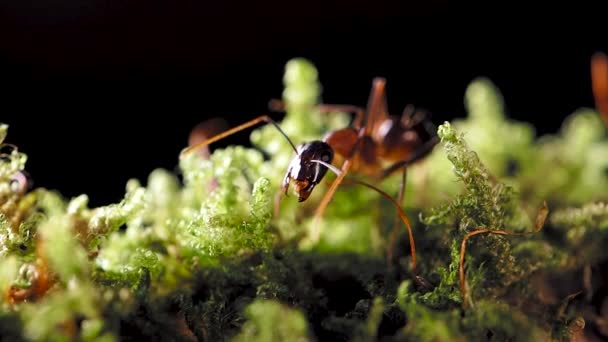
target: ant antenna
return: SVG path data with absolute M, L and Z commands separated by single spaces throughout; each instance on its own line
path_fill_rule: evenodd
M 274 120 L 267 115 L 264 115 L 259 117 L 235 127 L 217 135 L 202 142 L 192 146 L 185 148 L 180 154 L 180 159 L 200 148 L 208 145 L 224 138 L 233 134 L 262 122 L 270 123 L 274 125 L 277 129 L 285 138 L 289 143 L 296 154 L 299 156 L 298 150 L 291 140 L 287 135 Z
M 396 201 L 395 199 L 382 190 L 366 182 L 354 179 L 343 179 L 342 184 L 349 184 L 347 183 L 362 185 L 374 190 L 383 196 L 387 199 L 394 205 L 397 210 L 400 217 L 407 229 L 409 239 L 412 258 L 411 265 L 412 263 L 412 269 L 415 273 L 417 264 L 415 241 L 414 242 L 413 232 L 409 220 L 400 205 Z M 310 162 L 315 162 L 320 164 L 326 167 L 333 172 L 338 176 L 343 173 L 339 169 L 332 165 L 321 160 L 314 160 L 314 159 Z

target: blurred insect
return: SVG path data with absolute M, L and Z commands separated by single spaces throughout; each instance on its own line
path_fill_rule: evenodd
M 592 90 L 596 108 L 599 111 L 606 126 L 608 126 L 608 58 L 603 52 L 596 52 L 591 59 L 591 70 Z
M 256 118 L 183 150 L 180 158 L 221 139 L 262 122 L 273 124 L 290 144 L 295 154 L 286 171 L 281 187 L 282 192 L 287 196 L 292 183 L 299 202 L 305 202 L 330 169 L 338 175 L 322 199 L 315 213 L 315 223 L 320 219 L 338 187 L 349 172 L 357 173 L 381 181 L 399 170 L 403 170 L 403 176 L 397 202 L 393 200 L 388 194 L 384 193 L 402 214 L 401 204 L 404 196 L 406 167 L 426 156 L 438 142 L 435 128 L 426 113 L 414 111 L 411 106 L 407 107 L 402 116 L 388 115 L 385 93 L 386 80 L 382 78 L 374 78 L 366 110 L 355 106 L 331 105 L 322 105 L 318 108 L 323 112 L 338 111 L 355 112 L 355 117 L 350 127 L 329 132 L 320 140 L 302 143 L 296 147 L 276 122 L 266 115 Z M 409 222 L 403 213 L 402 219 L 408 229 L 412 254 L 413 269 L 415 269 L 415 246 Z M 380 190 L 365 182 L 348 180 L 348 183 L 357 183 L 369 187 L 383 194 Z M 310 239 L 316 241 L 319 235 L 317 223 Z M 271 106 L 278 110 L 283 107 L 281 101 L 274 101 Z M 340 169 L 331 165 L 341 163 Z

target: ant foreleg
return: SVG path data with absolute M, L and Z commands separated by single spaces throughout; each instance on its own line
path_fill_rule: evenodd
M 340 171 L 337 175 L 337 177 L 321 200 L 315 212 L 313 223 L 313 230 L 311 233 L 311 239 L 314 244 L 319 240 L 320 236 L 320 220 L 323 215 L 326 208 L 333 197 L 334 194 L 340 184 L 343 180 L 347 173 L 352 163 L 352 158 L 347 158 L 344 162 Z
M 392 261 L 394 253 L 395 244 L 396 244 L 399 231 L 399 218 L 395 218 L 392 231 L 391 232 L 389 238 L 386 258 L 389 269 L 392 269 Z M 407 168 L 404 167 L 397 201 L 393 203 L 402 211 L 404 211 L 403 207 L 404 203 L 403 204 L 407 180 Z M 416 284 L 427 290 L 431 290 L 433 287 L 425 278 L 419 275 L 416 266 L 415 257 L 413 257 L 413 266 L 412 271 Z M 414 243 L 412 229 L 410 225 L 407 225 L 410 244 Z M 415 246 L 410 246 L 411 252 L 415 252 Z
M 353 162 L 354 156 L 356 155 L 365 133 L 365 128 L 360 128 L 357 134 L 354 129 L 345 129 L 334 132 L 330 135 L 326 136 L 324 140 L 339 154 L 344 154 L 346 158 L 345 158 L 339 173 L 335 172 L 337 177 L 321 200 L 315 212 L 314 219 L 313 232 L 311 232 L 311 239 L 313 243 L 317 242 L 320 236 L 320 222 L 325 210 L 338 187 L 348 172 Z
M 407 216 L 403 210 L 401 206 L 395 199 L 385 192 L 377 187 L 363 181 L 358 180 L 354 179 L 344 179 L 345 173 L 341 171 L 333 166 L 322 161 L 316 160 L 311 161 L 321 164 L 325 166 L 333 172 L 339 177 L 342 176 L 342 180 L 341 184 L 347 185 L 350 184 L 355 184 L 362 185 L 371 189 L 377 192 L 384 197 L 390 201 L 395 207 L 398 213 L 399 217 L 404 224 L 408 232 L 408 237 L 409 237 L 412 260 L 411 263 L 412 271 L 415 275 L 417 272 L 417 262 L 415 242 L 410 222 Z M 335 181 L 332 185 L 336 184 Z

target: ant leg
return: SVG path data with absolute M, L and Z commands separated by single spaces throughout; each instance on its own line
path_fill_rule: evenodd
M 331 186 L 321 201 L 315 213 L 314 222 L 314 230 L 311 236 L 313 242 L 316 243 L 320 235 L 319 226 L 320 220 L 327 206 L 331 200 L 337 188 L 343 180 L 350 168 L 354 158 L 357 153 L 363 139 L 363 137 L 370 136 L 373 131 L 374 126 L 384 119 L 386 115 L 386 99 L 384 95 L 385 86 L 386 82 L 384 78 L 375 78 L 373 81 L 372 90 L 368 101 L 367 110 L 367 116 L 366 120 L 358 130 L 357 138 L 352 144 L 353 148 L 349 151 L 348 156 L 342 165 L 341 172 Z
M 399 223 L 397 217 L 395 220 L 389 237 L 387 251 L 387 262 L 390 268 L 392 264 L 391 261 L 393 257 L 393 253 L 399 230 Z M 400 207 L 403 208 L 403 203 L 406 184 L 407 178 L 407 168 L 404 167 L 403 170 L 397 202 Z
M 603 119 L 606 126 L 608 126 L 608 56 L 601 52 L 597 52 L 592 56 L 591 63 L 591 72 L 592 90 L 596 107 Z
M 311 239 L 313 243 L 319 242 L 320 234 L 320 222 L 324 212 L 327 206 L 333 197 L 334 194 L 340 184 L 348 172 L 351 166 L 352 162 L 352 157 L 345 160 L 340 171 L 341 171 L 337 176 L 337 177 L 331 185 L 327 192 L 323 197 L 316 210 L 313 221 L 313 230 L 311 233 Z
M 377 77 L 373 79 L 372 88 L 369 98 L 367 108 L 367 116 L 366 121 L 360 124 L 365 127 L 365 131 L 366 135 L 373 135 L 377 130 L 380 124 L 386 120 L 388 116 L 388 109 L 385 90 L 386 83 L 386 79 L 381 77 Z
M 396 171 L 403 167 L 406 167 L 416 162 L 421 159 L 429 153 L 435 146 L 439 142 L 439 138 L 435 135 L 431 140 L 427 141 L 423 146 L 414 152 L 414 154 L 407 158 L 396 162 L 392 165 L 386 168 L 382 173 L 378 179 L 383 179 L 391 175 Z
M 274 207 L 273 214 L 274 212 L 274 217 L 279 217 L 281 199 L 282 199 L 284 191 L 283 189 L 279 189 L 275 194 L 274 199 Z
M 417 261 L 415 243 L 411 226 L 410 222 L 407 216 L 398 202 L 384 191 L 366 182 L 354 179 L 343 179 L 342 185 L 356 184 L 364 186 L 369 188 L 377 192 L 384 197 L 390 201 L 395 207 L 400 218 L 406 227 L 408 234 L 410 242 L 410 246 L 412 258 L 411 265 L 412 263 L 412 269 L 415 273 L 417 269 Z M 325 166 L 337 175 L 339 176 L 343 175 L 343 172 L 339 170 L 332 165 L 318 160 L 312 160 L 312 162 L 316 162 Z
M 183 150 L 180 154 L 180 159 L 193 152 L 203 147 L 227 137 L 238 132 L 253 126 L 261 122 L 272 123 L 278 130 L 286 139 L 290 144 L 294 151 L 297 153 L 297 150 L 294 144 L 275 121 L 267 115 L 263 115 L 254 119 L 237 126 L 222 133 L 218 134 L 213 137 L 196 144 L 188 147 Z
M 416 267 L 416 251 L 414 242 L 412 229 L 408 222 L 407 226 L 410 245 L 410 252 L 412 256 L 412 267 L 411 271 L 415 282 L 422 288 L 430 291 L 433 287 L 425 278 L 418 274 L 418 271 Z M 387 250 L 387 263 L 389 270 L 392 269 L 392 261 L 394 253 L 394 249 L 399 231 L 399 219 L 396 218 L 389 238 Z M 398 196 L 398 200 L 394 203 L 400 211 L 404 212 L 403 203 L 407 179 L 407 168 L 404 166 Z
M 338 187 L 350 169 L 353 163 L 354 157 L 358 151 L 365 135 L 365 129 L 361 128 L 358 132 L 352 128 L 347 128 L 332 132 L 325 136 L 323 141 L 331 146 L 335 153 L 344 157 L 340 172 L 336 172 L 337 176 L 321 200 L 315 212 L 313 223 L 313 230 L 310 236 L 312 242 L 317 243 L 320 236 L 320 221 L 323 214 Z

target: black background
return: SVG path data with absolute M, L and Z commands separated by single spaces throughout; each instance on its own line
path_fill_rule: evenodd
M 281 97 L 283 66 L 291 57 L 308 57 L 319 68 L 325 102 L 365 105 L 373 76 L 385 76 L 390 110 L 399 113 L 408 102 L 429 109 L 437 123 L 464 115 L 463 94 L 468 83 L 477 76 L 488 76 L 502 89 L 511 117 L 535 123 L 539 134 L 555 132 L 564 118 L 578 108 L 593 106 L 589 75 L 589 59 L 595 51 L 608 51 L 608 34 L 597 30 L 604 20 L 592 20 L 591 12 L 601 15 L 600 9 L 566 7 L 566 16 L 558 18 L 543 8 L 533 15 L 530 8 L 486 7 L 486 13 L 474 13 L 481 6 L 440 0 L 422 2 L 372 1 L 247 2 L 75 0 L 31 1 L 0 1 L 0 121 L 10 124 L 8 140 L 30 156 L 27 166 L 37 185 L 60 190 L 67 197 L 88 193 L 94 206 L 121 200 L 127 179 L 134 177 L 145 182 L 148 173 L 158 167 L 173 169 L 191 128 L 206 117 L 224 116 L 232 126 L 267 112 L 268 99 Z M 247 142 L 249 131 L 218 144 Z M 523 13 L 530 15 L 523 19 L 514 15 Z

